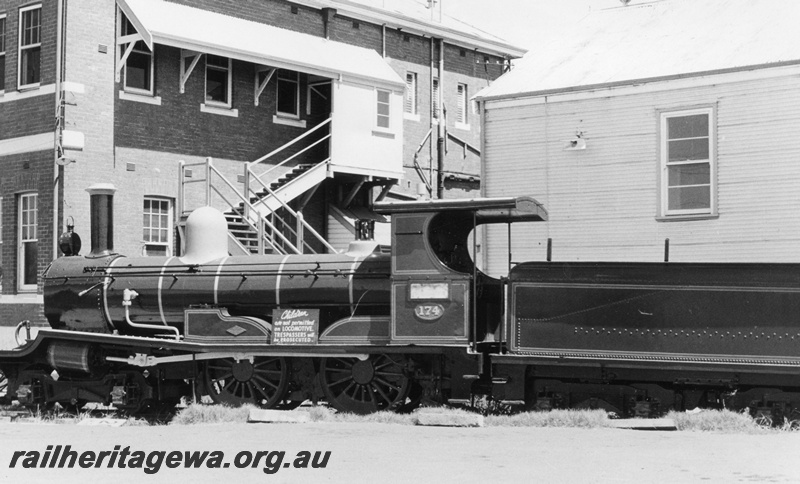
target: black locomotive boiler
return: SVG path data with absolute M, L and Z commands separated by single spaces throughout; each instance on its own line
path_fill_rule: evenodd
M 86 256 L 67 256 L 56 259 L 44 273 L 45 315 L 51 327 L 16 350 L 0 352 L 0 368 L 8 381 L 6 397 L 30 406 L 111 404 L 131 413 L 172 406 L 181 399 L 208 396 L 217 403 L 251 403 L 268 408 L 292 408 L 307 400 L 324 400 L 340 411 L 366 413 L 381 410 L 407 411 L 422 403 L 470 403 L 478 394 L 528 409 L 603 408 L 623 416 L 657 416 L 668 410 L 700 406 L 742 408 L 778 419 L 792 416 L 800 407 L 800 264 L 583 263 L 529 262 L 514 265 L 506 277 L 493 278 L 479 271 L 473 260 L 477 243 L 473 236 L 478 225 L 546 221 L 545 208 L 529 197 L 375 203 L 374 211 L 392 218 L 392 248 L 356 240 L 344 254 L 229 256 L 225 219 L 208 206 L 194 212 L 187 221 L 184 253 L 175 257 L 123 257 L 112 250 L 110 221 L 93 215 L 92 252 Z M 92 204 L 110 211 L 110 195 L 100 195 Z

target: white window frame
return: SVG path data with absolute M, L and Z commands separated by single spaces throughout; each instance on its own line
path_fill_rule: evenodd
M 406 86 L 404 104 L 404 116 L 406 119 L 419 120 L 418 99 L 418 74 L 411 71 L 406 71 Z
M 173 243 L 173 201 L 169 198 L 153 196 L 145 196 L 143 200 L 142 211 L 143 216 L 149 215 L 151 224 L 145 224 L 143 219 L 142 232 L 144 245 L 142 249 L 143 255 L 148 256 L 148 246 L 164 248 L 165 250 L 164 254 L 159 254 L 156 256 L 171 256 Z M 165 227 L 160 224 L 160 218 L 158 224 L 153 224 L 153 217 L 160 217 L 161 212 L 153 212 L 153 206 L 154 202 L 159 205 L 166 204 L 167 219 Z M 152 239 L 154 231 L 159 231 L 166 230 L 166 241 L 157 240 L 153 241 Z M 150 203 L 149 211 L 145 204 Z M 145 237 L 145 231 L 148 231 L 149 235 Z
M 18 28 L 19 32 L 18 41 L 18 49 L 17 72 L 18 90 L 26 89 L 39 87 L 41 82 L 41 46 L 42 24 L 42 4 L 37 4 L 19 8 L 19 19 Z M 22 66 L 23 62 L 23 51 L 39 48 L 39 79 L 35 82 L 23 84 L 24 74 Z M 23 19 L 26 13 L 39 9 L 38 42 L 34 42 L 23 46 L 24 32 L 24 24 Z
M 469 120 L 469 108 L 468 85 L 464 83 L 457 83 L 457 99 L 455 128 L 468 130 L 470 129 Z
M 715 112 L 712 106 L 692 109 L 672 111 L 664 111 L 660 113 L 660 202 L 661 216 L 666 219 L 681 217 L 700 217 L 717 216 L 716 149 L 716 131 Z M 688 160 L 680 162 L 669 162 L 669 141 L 676 141 L 668 139 L 668 120 L 672 118 L 685 117 L 695 115 L 708 115 L 708 160 Z M 709 183 L 690 186 L 709 186 L 709 208 L 687 209 L 669 209 L 669 167 L 674 166 L 707 163 L 709 167 Z M 687 139 L 700 139 L 706 137 L 686 138 Z M 680 185 L 686 187 L 691 185 Z
M 38 245 L 38 194 L 35 192 L 27 192 L 18 194 L 17 227 L 17 288 L 19 292 L 36 292 L 38 284 L 38 256 L 35 262 L 37 275 L 36 280 L 33 284 L 25 283 L 25 276 L 26 268 L 25 263 L 27 252 L 27 244 L 34 244 Z M 32 209 L 28 203 L 26 211 L 25 200 L 34 200 L 34 207 Z
M 393 128 L 391 119 L 392 115 L 392 91 L 384 89 L 375 88 L 374 93 L 374 104 L 373 124 L 375 129 L 381 131 L 389 131 Z M 384 93 L 389 97 L 385 103 L 380 100 L 380 93 Z M 388 112 L 385 114 L 380 113 L 380 106 L 384 105 L 388 107 Z M 382 126 L 380 122 L 381 119 L 386 119 L 386 126 Z
M 0 14 L 0 23 L 4 27 L 0 31 L 0 58 L 2 58 L 4 62 L 3 63 L 4 68 L 0 70 L 0 79 L 3 83 L 3 85 L 0 89 L 0 94 L 4 93 L 5 89 L 4 87 L 5 77 L 5 61 L 7 60 L 6 51 L 6 42 L 7 18 L 7 14 L 3 13 L 4 14 Z
M 286 69 L 279 69 L 276 73 L 276 116 L 284 118 L 299 119 L 300 117 L 300 85 L 299 72 Z M 295 101 L 294 112 L 288 112 L 280 111 L 280 100 L 281 84 L 288 83 L 294 85 Z M 286 75 L 286 73 L 293 73 L 293 78 L 282 77 L 282 75 Z
M 205 59 L 205 77 L 204 104 L 211 107 L 218 107 L 230 109 L 232 105 L 232 59 L 224 56 L 215 56 L 227 59 L 227 67 L 223 67 L 214 65 L 209 65 L 208 58 L 210 54 L 206 54 Z M 208 74 L 209 70 L 227 73 L 227 80 L 226 101 L 222 102 L 215 100 L 208 99 Z
M 154 73 L 155 69 L 154 58 L 154 53 L 141 40 L 135 42 L 134 46 L 131 53 L 126 60 L 123 67 L 124 73 L 123 90 L 126 92 L 151 96 L 155 96 L 154 79 Z M 149 71 L 149 89 L 144 89 L 136 87 L 128 86 L 128 63 L 132 54 L 147 55 L 149 59 L 150 66 Z M 124 29 L 126 21 L 132 26 L 129 20 L 120 14 L 120 36 L 127 35 Z M 136 47 L 144 45 L 144 49 Z

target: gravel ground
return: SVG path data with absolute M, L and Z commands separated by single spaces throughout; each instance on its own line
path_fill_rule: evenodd
M 44 424 L 0 423 L 0 482 L 144 482 L 218 482 L 224 478 L 239 483 L 251 478 L 255 482 L 548 482 L 649 482 L 800 482 L 800 433 L 776 433 L 754 435 L 602 429 L 510 428 L 463 428 L 421 427 L 380 424 L 319 423 L 304 424 L 247 424 L 135 427 L 120 427 Z M 61 469 L 24 469 L 20 458 L 15 469 L 8 468 L 15 451 L 45 451 L 47 446 L 61 444 L 78 451 L 111 451 L 116 446 L 144 451 L 223 451 L 229 464 L 240 451 L 287 451 L 283 463 L 292 462 L 299 451 L 332 451 L 326 468 L 279 468 L 275 474 L 266 474 L 262 464 L 255 468 L 186 469 L 162 467 L 156 474 L 146 475 L 142 469 L 121 468 Z

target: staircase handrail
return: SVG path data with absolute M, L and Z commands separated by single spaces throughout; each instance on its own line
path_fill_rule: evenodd
M 329 117 L 316 126 L 290 141 L 279 147 L 267 154 L 251 162 L 246 163 L 245 166 L 246 170 L 255 165 L 262 163 L 276 154 L 295 144 L 318 130 L 324 126 L 331 123 L 332 117 Z M 263 173 L 262 176 L 286 164 L 291 158 L 290 158 L 275 165 L 270 169 Z
M 269 197 L 272 197 L 280 203 L 283 208 L 302 223 L 304 228 L 308 231 L 329 250 L 336 254 L 337 250 L 309 224 L 301 217 L 298 217 L 298 214 L 270 188 L 268 184 L 254 174 L 249 166 L 246 166 L 246 177 L 254 178 L 264 189 Z M 312 170 L 322 165 L 326 165 L 330 162 L 330 157 L 313 166 Z M 263 204 L 268 208 L 266 204 L 265 197 L 260 197 L 257 202 Z M 307 246 L 309 245 L 303 241 L 302 242 Z M 251 191 L 254 193 L 257 191 L 253 190 Z
M 218 170 L 213 166 L 211 157 L 207 158 L 209 170 L 217 174 L 222 181 L 234 192 L 244 205 L 244 211 L 248 210 L 258 212 L 255 206 L 250 202 L 248 198 L 244 195 Z M 260 221 L 268 225 L 272 231 L 278 235 L 285 244 L 296 254 L 300 254 L 302 252 L 287 238 L 265 217 L 259 216 Z M 236 210 L 236 206 L 231 203 L 215 186 L 213 189 L 232 209 Z M 241 214 L 244 222 L 256 231 L 260 233 L 257 227 L 245 215 Z M 270 239 L 266 239 L 275 250 L 282 252 Z
M 259 234 L 259 238 L 269 244 L 273 249 L 279 253 L 285 253 L 273 241 L 262 234 L 259 229 L 248 219 L 241 214 L 240 215 L 243 222 L 254 231 Z M 219 196 L 225 202 L 236 212 L 236 205 L 229 200 L 222 192 L 215 187 L 211 187 Z M 284 240 L 296 253 L 300 253 L 298 249 L 289 241 L 284 236 Z M 271 229 L 276 230 L 274 226 L 267 220 L 262 217 L 263 221 L 269 225 Z M 251 210 L 256 208 L 251 205 Z M 279 231 L 278 233 L 283 236 Z

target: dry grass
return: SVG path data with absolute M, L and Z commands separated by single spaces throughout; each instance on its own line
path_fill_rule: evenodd
M 584 410 L 559 409 L 546 412 L 526 412 L 513 415 L 487 416 L 485 420 L 485 426 L 501 426 L 522 427 L 597 428 L 607 427 L 609 419 L 607 413 L 602 410 Z
M 489 416 L 485 418 L 485 426 L 548 427 L 564 427 L 597 428 L 607 426 L 608 417 L 605 412 L 598 410 L 555 410 L 551 412 L 531 412 L 508 416 Z M 373 423 L 403 425 L 418 425 L 417 412 L 444 413 L 451 415 L 472 413 L 465 410 L 442 407 L 428 407 L 409 414 L 399 414 L 385 411 L 366 415 L 358 415 L 338 412 L 326 406 L 314 406 L 295 410 L 295 412 L 308 412 L 311 422 L 364 423 Z M 171 423 L 178 425 L 187 425 L 201 423 L 246 422 L 251 406 L 247 406 L 236 408 L 218 405 L 201 405 L 193 404 L 178 412 Z
M 798 431 L 798 423 L 787 421 L 776 427 L 768 427 L 760 424 L 747 413 L 741 413 L 728 410 L 704 410 L 696 413 L 669 412 L 667 418 L 673 419 L 678 430 L 691 431 L 709 431 L 729 433 L 759 433 L 781 431 Z
M 248 417 L 250 410 L 257 407 L 250 405 L 246 405 L 239 407 L 232 407 L 224 405 L 214 405 L 192 404 L 177 412 L 170 422 L 171 425 L 187 425 L 213 423 L 224 423 L 247 422 Z

